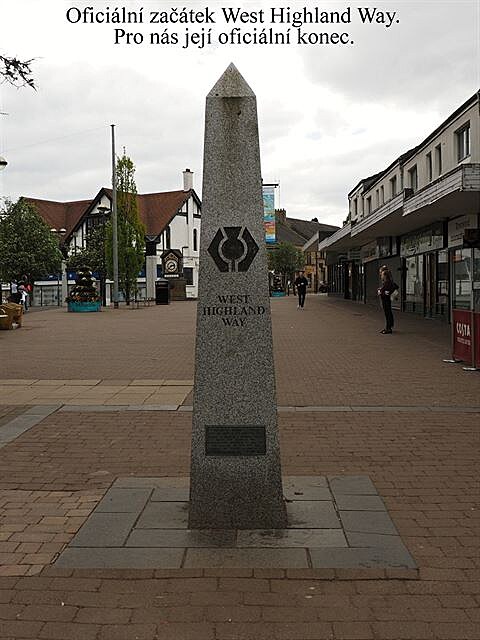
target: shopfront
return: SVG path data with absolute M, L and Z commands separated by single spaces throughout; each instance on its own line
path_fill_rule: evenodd
M 449 221 L 448 226 L 448 244 L 450 249 L 451 271 L 452 343 L 452 350 L 454 358 L 461 360 L 468 364 L 475 364 L 480 368 L 480 251 L 479 222 L 477 214 L 467 216 L 462 216 Z
M 427 317 L 448 319 L 448 292 L 449 270 L 448 251 L 445 247 L 445 237 L 443 221 L 401 237 L 400 244 L 400 256 L 403 262 L 403 289 L 403 307 L 405 311 L 423 315 Z
M 362 260 L 365 272 L 365 302 L 376 304 L 378 303 L 378 297 L 377 293 L 380 283 L 380 278 L 379 271 L 381 266 L 385 266 L 391 271 L 393 279 L 399 285 L 399 295 L 397 300 L 393 304 L 394 308 L 400 308 L 402 296 L 402 281 L 401 262 L 397 252 L 397 243 L 395 237 L 388 236 L 380 238 L 362 247 Z

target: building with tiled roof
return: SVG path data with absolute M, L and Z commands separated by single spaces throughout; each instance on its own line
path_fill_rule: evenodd
M 193 174 L 188 168 L 183 174 L 183 189 L 179 190 L 136 195 L 139 215 L 146 229 L 146 264 L 144 282 L 141 278 L 138 285 L 145 297 L 153 297 L 155 281 L 158 275 L 162 275 L 162 259 L 167 251 L 172 250 L 183 264 L 183 274 L 186 281 L 186 297 L 197 297 L 201 202 L 193 187 Z M 112 189 L 102 187 L 92 199 L 69 202 L 59 202 L 29 197 L 25 199 L 33 205 L 52 230 L 61 231 L 62 241 L 69 255 L 84 248 L 89 230 L 110 215 L 112 203 Z

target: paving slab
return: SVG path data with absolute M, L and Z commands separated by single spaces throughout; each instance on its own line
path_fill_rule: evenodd
M 189 486 L 182 487 L 178 487 L 171 486 L 167 487 L 158 488 L 154 489 L 150 499 L 153 502 L 161 501 L 159 502 L 188 502 L 189 498 Z
M 416 566 L 411 556 L 403 550 L 390 548 L 381 547 L 379 548 L 364 548 L 318 549 L 310 548 L 310 555 L 313 568 L 378 568 L 382 567 L 415 568 Z
M 122 569 L 165 568 L 180 568 L 185 551 L 184 549 L 168 548 L 123 548 L 67 548 L 56 561 L 55 566 L 61 568 L 117 568 Z
M 287 503 L 287 511 L 289 528 L 295 528 L 310 529 L 314 528 L 337 529 L 341 529 L 341 524 L 331 501 L 296 501 Z
M 363 533 L 390 534 L 397 534 L 397 531 L 390 517 L 386 511 L 382 512 L 376 511 L 340 511 L 339 514 L 344 527 L 345 531 L 349 531 Z
M 344 511 L 385 511 L 385 506 L 382 499 L 378 496 L 370 495 L 347 495 L 337 494 L 335 498 L 337 509 Z
M 138 515 L 137 513 L 108 513 L 94 512 L 88 519 L 70 543 L 70 547 L 97 547 L 101 548 L 110 547 L 118 547 L 124 544 L 129 534 Z
M 331 500 L 331 494 L 327 482 L 326 477 L 318 476 L 319 477 L 311 476 L 289 476 L 283 479 L 283 489 L 285 500 L 305 500 L 309 501 L 320 500 Z
M 328 476 L 329 485 L 334 496 L 339 495 L 376 495 L 377 492 L 373 484 L 369 478 L 365 476 Z
M 136 528 L 141 529 L 152 529 L 156 528 L 163 529 L 186 529 L 188 520 L 188 502 L 151 502 L 146 507 L 140 516 L 136 524 Z
M 145 506 L 150 496 L 151 492 L 151 488 L 111 488 L 104 497 L 95 509 L 95 513 L 140 513 Z
M 208 548 L 217 547 L 234 547 L 236 540 L 236 532 L 233 530 L 197 530 L 175 529 L 135 529 L 128 538 L 126 544 L 127 547 L 168 547 L 175 548 L 180 547 L 184 548 L 188 547 L 191 548 L 204 547 Z
M 236 546 L 240 548 L 249 547 L 259 547 L 263 548 L 268 547 L 278 548 L 289 547 L 315 548 L 320 547 L 347 547 L 348 544 L 342 529 L 280 529 L 278 530 L 239 530 L 237 534 L 237 541 Z
M 166 489 L 178 487 L 185 487 L 189 488 L 189 478 L 184 476 L 174 477 L 140 477 L 133 476 L 127 477 L 117 478 L 112 486 L 125 488 L 134 487 L 142 487 L 155 489 L 156 488 L 166 488 Z
M 288 567 L 293 568 L 308 568 L 309 564 L 306 549 L 227 549 L 192 549 L 188 548 L 184 563 L 184 568 L 280 568 Z

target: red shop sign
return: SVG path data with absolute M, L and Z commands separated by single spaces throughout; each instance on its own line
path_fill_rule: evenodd
M 472 365 L 472 334 L 473 330 L 472 321 L 472 312 L 463 310 L 454 309 L 452 315 L 453 349 L 453 357 Z
M 480 313 L 474 313 L 474 319 L 475 341 L 475 365 L 478 369 L 480 366 Z

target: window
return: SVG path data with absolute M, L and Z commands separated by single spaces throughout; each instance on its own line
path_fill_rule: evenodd
M 171 247 L 171 231 L 169 226 L 168 226 L 165 231 L 165 249 L 170 249 Z
M 408 170 L 409 180 L 409 186 L 413 191 L 413 192 L 417 191 L 418 187 L 418 179 L 417 166 L 415 165 L 410 169 Z
M 395 174 L 390 180 L 390 186 L 391 196 L 392 198 L 396 196 L 397 192 L 397 177 Z
M 370 214 L 372 210 L 372 206 L 371 197 L 368 197 L 367 200 L 367 215 L 369 215 Z
M 194 229 L 193 232 L 193 250 L 194 252 L 198 251 L 198 234 L 197 229 Z
M 354 213 L 356 217 L 358 213 L 358 204 L 357 199 L 354 199 Z
M 380 203 L 379 198 L 379 191 L 377 188 L 376 193 L 376 208 L 378 208 Z
M 470 123 L 469 123 L 456 132 L 457 146 L 457 156 L 458 162 L 463 160 L 470 155 Z
M 440 144 L 435 147 L 435 157 L 436 175 L 439 176 L 442 174 L 442 151 L 441 146 Z
M 426 167 L 427 181 L 430 182 L 432 181 L 433 175 L 432 155 L 430 151 L 426 156 Z
M 383 205 L 385 201 L 384 191 L 384 187 L 383 184 L 380 188 L 380 204 Z

